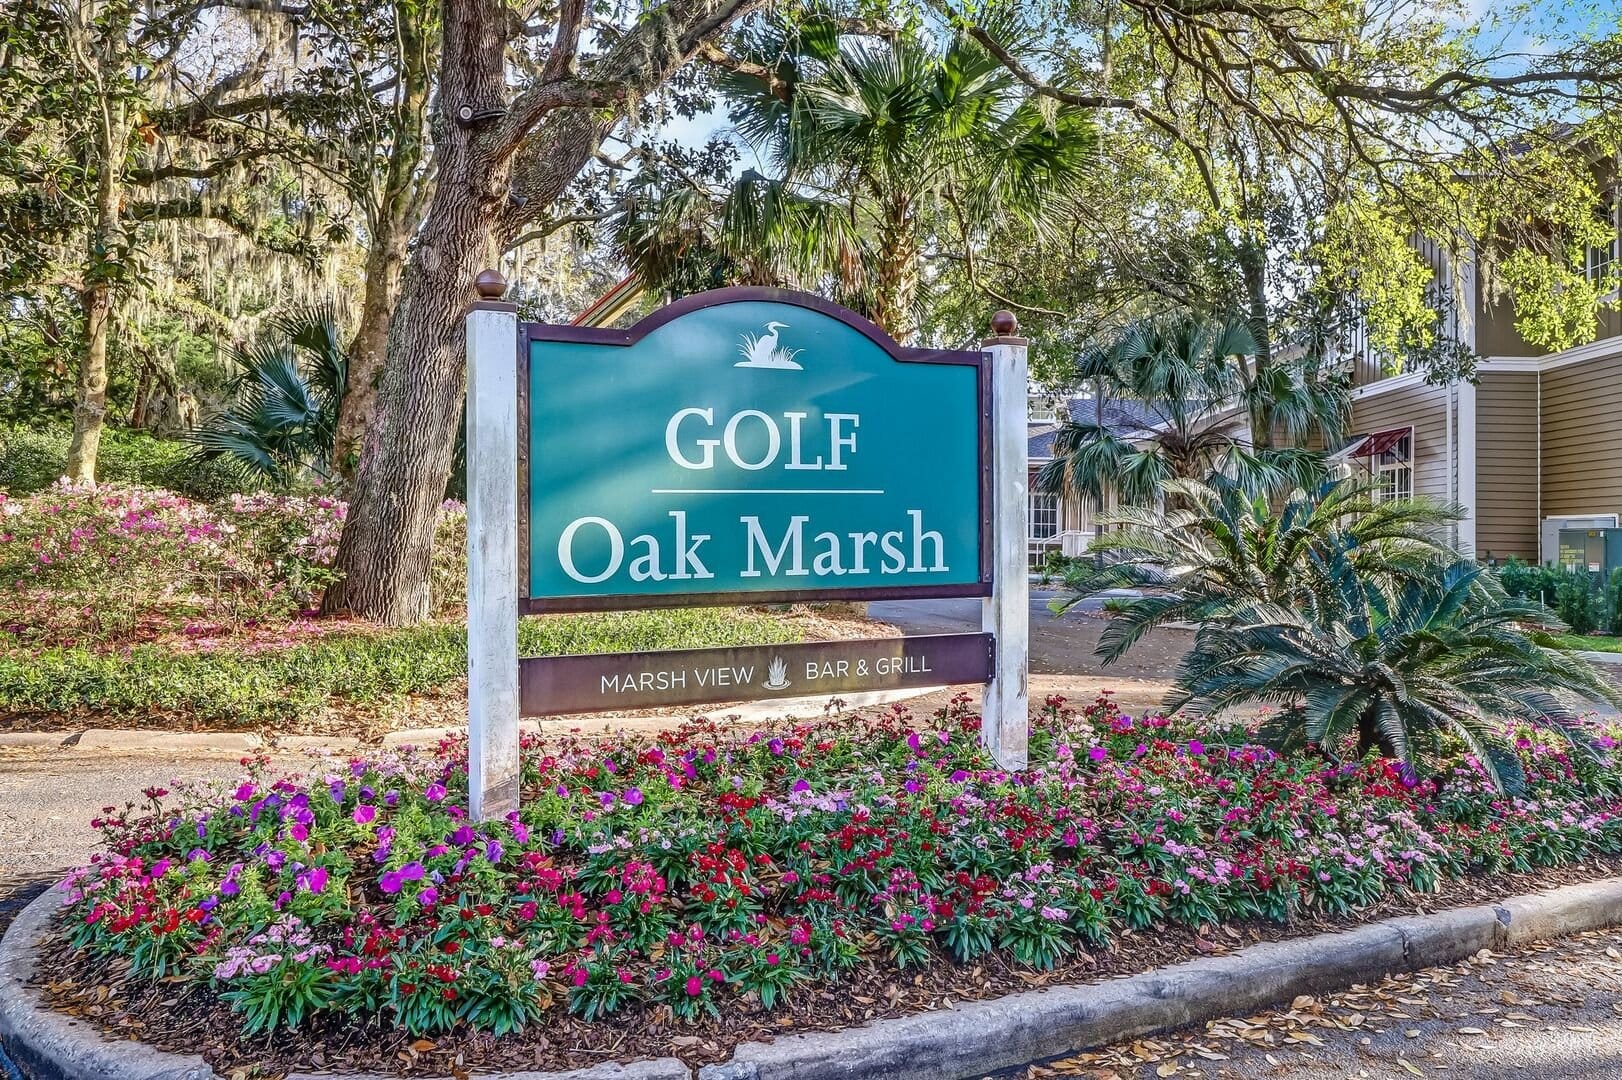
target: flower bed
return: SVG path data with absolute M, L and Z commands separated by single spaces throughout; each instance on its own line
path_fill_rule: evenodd
M 978 720 L 960 705 L 918 725 L 901 711 L 749 734 L 699 722 L 655 739 L 527 741 L 522 812 L 503 822 L 475 824 L 465 820 L 465 746 L 448 742 L 435 755 L 335 762 L 304 783 L 256 773 L 228 792 L 148 793 L 149 804 L 100 818 L 111 852 L 72 876 L 65 928 L 82 981 L 152 987 L 231 1010 L 245 1036 L 290 1027 L 317 1034 L 361 1023 L 430 1041 L 452 1031 L 530 1038 L 556 1028 L 622 1031 L 629 1011 L 640 1029 L 711 1034 L 744 1017 L 780 1015 L 790 1025 L 840 989 L 882 981 L 981 984 L 986 968 L 1030 975 L 1107 958 L 1113 944 L 1240 923 L 1354 914 L 1393 898 L 1434 892 L 1470 875 L 1524 871 L 1622 851 L 1622 766 L 1609 739 L 1593 761 L 1528 732 L 1517 740 L 1532 789 L 1524 800 L 1495 797 L 1478 766 L 1461 756 L 1437 784 L 1377 763 L 1335 768 L 1180 729 L 1159 718 L 1133 721 L 1103 701 L 1076 716 L 1055 700 L 1033 726 L 1033 769 L 1017 778 L 994 770 L 976 744 Z

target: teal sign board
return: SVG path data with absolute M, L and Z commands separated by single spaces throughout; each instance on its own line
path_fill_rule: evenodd
M 730 289 L 685 298 L 626 330 L 526 324 L 520 333 L 520 472 L 526 612 L 823 599 L 978 596 L 989 594 L 989 375 L 979 352 L 901 349 L 869 321 L 816 297 L 778 290 Z

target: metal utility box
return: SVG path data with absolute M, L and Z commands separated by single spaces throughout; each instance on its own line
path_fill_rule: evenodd
M 1622 527 L 1583 529 L 1559 529 L 1556 564 L 1565 569 L 1584 570 L 1607 577 L 1613 568 L 1622 567 Z
M 1545 565 L 1573 566 L 1586 566 L 1589 561 L 1587 532 L 1602 532 L 1608 535 L 1622 530 L 1622 522 L 1617 514 L 1593 514 L 1578 516 L 1547 516 L 1541 521 L 1539 554 L 1539 562 Z M 1580 534 L 1580 543 L 1577 537 L 1571 537 L 1572 545 L 1566 543 L 1568 533 Z M 1602 556 L 1599 561 L 1603 564 L 1606 560 Z

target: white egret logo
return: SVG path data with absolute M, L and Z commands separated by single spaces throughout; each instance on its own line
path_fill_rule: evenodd
M 745 359 L 736 363 L 734 367 L 792 370 L 804 370 L 794 358 L 801 350 L 781 348 L 778 343 L 778 330 L 788 328 L 787 324 L 773 321 L 767 323 L 762 334 L 744 334 L 738 349 Z
M 775 657 L 769 667 L 767 673 L 768 677 L 762 688 L 773 691 L 778 691 L 788 688 L 790 684 L 786 677 L 786 665 L 781 657 Z

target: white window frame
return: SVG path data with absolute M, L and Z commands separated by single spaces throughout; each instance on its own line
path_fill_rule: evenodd
M 1029 395 L 1028 400 L 1028 421 L 1032 424 L 1057 424 L 1060 420 L 1060 410 L 1059 403 L 1049 398 L 1039 395 Z
M 1368 464 L 1370 474 L 1375 486 L 1373 494 L 1376 501 L 1411 499 L 1413 495 L 1413 449 L 1415 441 L 1415 430 L 1411 426 L 1407 434 L 1384 456 L 1396 456 L 1396 460 L 1388 462 L 1369 459 Z
M 1610 227 L 1609 243 L 1602 247 L 1586 246 L 1584 256 L 1584 275 L 1591 284 L 1599 285 L 1610 275 L 1615 272 L 1622 260 L 1622 199 L 1617 191 L 1613 190 L 1604 195 L 1609 208 L 1602 206 L 1602 212 Z
M 1027 535 L 1030 540 L 1046 540 L 1058 535 L 1062 530 L 1062 501 L 1060 496 L 1055 494 L 1032 491 L 1028 494 L 1027 511 Z M 1039 524 L 1045 524 L 1051 514 L 1051 530 L 1044 532 L 1038 532 Z

